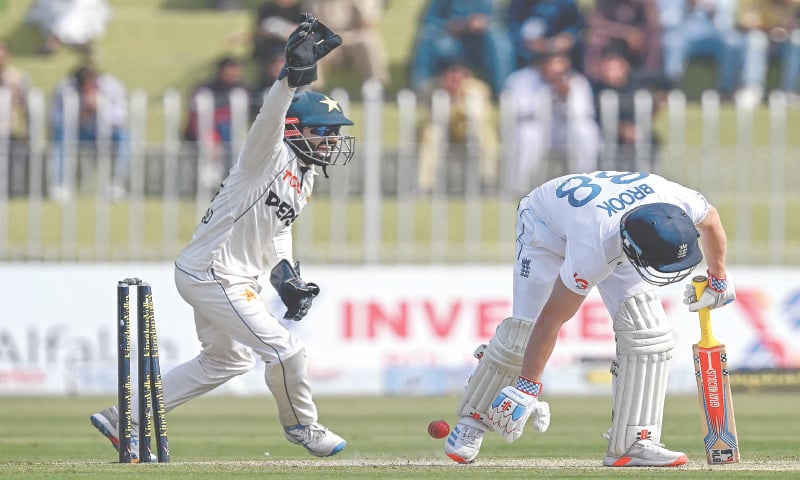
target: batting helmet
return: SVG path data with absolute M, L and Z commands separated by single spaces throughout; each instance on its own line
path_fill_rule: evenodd
M 702 254 L 697 240 L 700 235 L 693 222 L 686 212 L 674 205 L 666 203 L 652 203 L 635 208 L 622 217 L 620 228 L 624 252 L 634 267 L 644 280 L 655 285 L 665 285 L 679 281 L 688 276 L 702 259 Z

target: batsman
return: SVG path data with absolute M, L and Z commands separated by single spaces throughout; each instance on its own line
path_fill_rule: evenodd
M 685 453 L 670 450 L 661 442 L 662 421 L 670 363 L 674 346 L 673 327 L 662 305 L 657 287 L 683 281 L 705 257 L 709 286 L 699 298 L 687 288 L 684 301 L 691 311 L 724 306 L 735 299 L 734 288 L 725 271 L 726 235 L 717 210 L 700 193 L 648 172 L 597 171 L 589 173 L 571 174 L 548 181 L 521 199 L 518 208 L 514 264 L 512 315 L 500 322 L 492 339 L 475 352 L 479 360 L 456 410 L 460 420 L 445 441 L 445 453 L 458 463 L 471 463 L 477 458 L 485 432 L 495 431 L 509 443 L 519 438 L 529 419 L 536 431 L 545 432 L 550 425 L 550 406 L 541 399 L 547 390 L 542 380 L 562 326 L 574 316 L 589 292 L 596 287 L 612 319 L 617 352 L 612 363 L 612 404 L 610 428 L 602 435 L 608 442 L 602 465 L 613 467 L 650 466 L 676 466 L 688 463 Z

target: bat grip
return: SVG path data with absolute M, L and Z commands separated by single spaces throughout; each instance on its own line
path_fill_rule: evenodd
M 705 307 L 697 312 L 699 317 L 701 338 L 697 345 L 706 348 L 718 345 L 719 343 L 713 335 L 709 308 Z M 708 278 L 702 275 L 693 277 L 692 282 L 695 289 L 696 298 L 699 300 L 708 284 Z

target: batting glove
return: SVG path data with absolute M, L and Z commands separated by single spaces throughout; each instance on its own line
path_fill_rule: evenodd
M 548 429 L 550 422 L 550 415 L 549 404 L 538 400 L 538 396 L 541 391 L 541 383 L 532 381 L 520 375 L 516 387 L 510 386 L 503 388 L 493 402 L 487 416 L 494 430 L 507 442 L 511 443 L 520 437 L 526 422 L 530 419 L 535 429 L 540 432 L 544 432 Z
M 736 296 L 732 280 L 718 278 L 709 272 L 707 272 L 708 280 L 708 284 L 702 295 L 697 300 L 695 288 L 692 284 L 686 285 L 683 302 L 687 306 L 691 312 L 696 312 L 704 308 L 715 309 L 728 304 L 734 301 Z

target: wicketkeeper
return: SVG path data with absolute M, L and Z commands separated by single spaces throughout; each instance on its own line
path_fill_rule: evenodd
M 323 94 L 296 90 L 316 80 L 316 62 L 342 43 L 341 38 L 312 16 L 305 13 L 305 19 L 287 40 L 285 66 L 266 96 L 235 164 L 219 188 L 189 242 L 175 261 L 175 283 L 180 294 L 193 308 L 197 335 L 203 347 L 196 357 L 170 370 L 163 378 L 164 403 L 167 411 L 217 387 L 234 377 L 247 372 L 255 365 L 255 354 L 265 363 L 265 382 L 277 402 L 279 419 L 289 441 L 303 446 L 314 456 L 331 456 L 346 447 L 346 441 L 320 424 L 308 379 L 305 346 L 270 314 L 260 296 L 259 277 L 266 274 L 287 308 L 284 318 L 297 321 L 305 317 L 321 289 L 315 284 L 304 280 L 293 255 L 291 225 L 309 202 L 319 166 L 327 177 L 327 166 L 348 164 L 354 153 L 354 137 L 340 133 L 341 126 L 353 125 L 335 100 Z M 91 416 L 93 424 L 117 446 L 118 416 L 115 406 Z
M 704 251 L 710 285 L 698 301 L 687 289 L 685 301 L 693 312 L 705 307 L 716 308 L 735 300 L 735 292 L 725 270 L 726 236 L 717 210 L 699 193 L 653 174 L 641 172 L 595 172 L 558 177 L 536 188 L 519 202 L 516 230 L 517 237 L 514 267 L 512 316 L 501 321 L 492 340 L 475 351 L 479 360 L 456 410 L 460 420 L 444 443 L 447 456 L 460 463 L 471 463 L 477 457 L 485 431 L 495 431 L 509 443 L 519 438 L 529 418 L 537 431 L 545 432 L 550 424 L 549 404 L 538 399 L 546 390 L 541 381 L 548 360 L 554 348 L 560 328 L 575 314 L 588 293 L 596 286 L 612 318 L 616 344 L 616 357 L 610 369 L 613 375 L 613 404 L 610 429 L 602 435 L 609 441 L 603 466 L 676 466 L 688 462 L 685 453 L 668 450 L 661 442 L 663 408 L 674 341 L 672 326 L 665 313 L 656 287 L 683 280 L 703 259 L 698 237 Z

